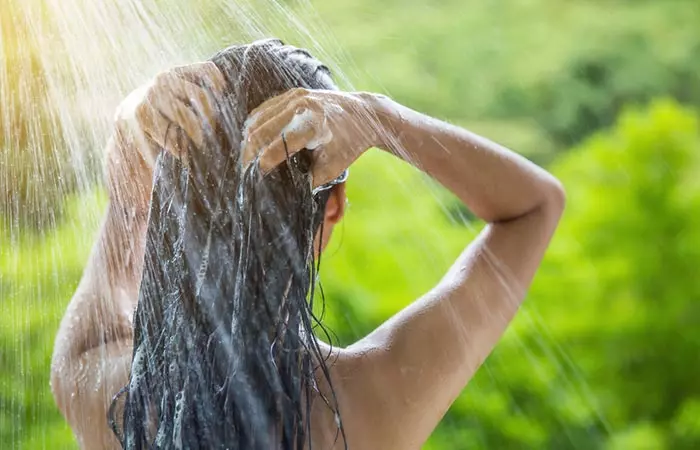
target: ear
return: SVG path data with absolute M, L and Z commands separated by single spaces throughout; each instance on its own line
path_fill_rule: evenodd
M 326 225 L 335 225 L 343 218 L 346 206 L 346 196 L 345 183 L 340 183 L 332 188 L 331 194 L 326 204 L 324 221 Z
M 314 242 L 314 247 L 317 258 L 319 256 L 319 252 L 325 249 L 331 237 L 335 225 L 342 219 L 345 212 L 346 203 L 345 184 L 344 182 L 333 187 L 330 195 L 326 204 L 324 217 L 323 230 L 322 236 L 320 227 Z

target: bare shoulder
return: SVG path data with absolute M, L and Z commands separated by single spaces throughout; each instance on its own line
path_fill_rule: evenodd
M 372 366 L 380 354 L 388 350 L 377 342 L 370 344 L 368 340 L 364 340 L 346 348 L 332 346 L 319 341 L 323 356 L 325 355 L 330 377 L 331 386 L 319 371 L 318 376 L 320 393 L 330 402 L 337 401 L 339 412 L 338 417 L 323 399 L 314 399 L 312 410 L 312 435 L 314 443 L 324 448 L 345 449 L 338 426 L 341 422 L 349 448 L 376 449 L 409 448 L 394 440 L 390 429 L 396 426 L 391 423 L 401 419 L 397 417 L 390 417 L 389 410 L 381 407 L 382 400 L 390 402 L 397 394 L 386 388 L 392 384 L 392 373 Z
M 339 402 L 341 417 L 348 436 L 348 442 L 359 448 L 409 449 L 421 447 L 494 347 L 515 315 L 525 295 L 559 219 L 561 207 L 540 208 L 515 220 L 487 225 L 476 240 L 470 244 L 439 283 L 431 290 L 396 314 L 365 338 L 347 348 L 330 351 L 331 379 Z

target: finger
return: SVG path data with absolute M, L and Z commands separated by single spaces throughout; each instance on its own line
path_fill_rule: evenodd
M 157 103 L 155 108 L 152 108 L 154 118 L 153 122 L 159 126 L 149 131 L 149 137 L 156 141 L 163 140 L 162 146 L 172 151 L 176 156 L 180 156 L 181 146 L 174 147 L 168 144 L 174 141 L 166 142 L 168 130 L 177 127 L 185 131 L 191 142 L 196 147 L 201 147 L 204 141 L 204 134 L 200 120 L 196 114 L 182 102 L 178 101 L 161 101 Z M 158 115 L 161 116 L 159 120 Z
M 170 128 L 175 127 L 171 120 L 169 119 L 157 109 L 153 107 L 149 102 L 140 107 L 138 111 L 138 125 L 131 128 L 140 128 L 138 131 L 146 138 L 155 143 L 162 148 L 168 147 L 168 136 L 166 136 Z
M 308 92 L 304 89 L 295 89 L 286 90 L 287 91 L 264 102 L 252 111 L 249 116 L 244 125 L 246 131 L 266 122 L 279 113 L 279 110 L 285 107 L 296 100 L 304 96 Z
M 177 94 L 184 95 L 189 104 L 187 88 L 185 85 L 185 81 L 169 74 L 165 74 L 158 77 L 150 91 L 143 108 L 140 111 L 143 119 L 148 119 L 148 123 L 159 125 L 157 128 L 147 129 L 151 137 L 156 141 L 167 131 L 167 125 L 164 131 L 162 121 L 157 119 L 158 113 L 185 131 L 187 135 L 195 146 L 201 146 L 204 140 L 203 133 L 203 121 Z
M 214 94 L 210 92 L 206 89 L 188 81 L 175 78 L 172 80 L 168 80 L 169 85 L 166 88 L 171 90 L 175 97 L 185 103 L 185 106 L 191 106 L 199 116 L 204 123 L 202 125 L 214 126 L 218 108 Z
M 249 129 L 245 137 L 247 143 L 259 149 L 267 146 L 273 141 L 283 132 L 289 132 L 297 128 L 303 127 L 305 122 L 312 122 L 321 124 L 322 118 L 319 114 L 312 110 L 310 102 L 305 98 L 301 98 L 294 102 L 290 102 L 284 109 L 278 110 L 265 121 L 260 120 Z
M 363 152 L 359 151 L 354 151 L 342 143 L 344 142 L 337 140 L 333 140 L 326 145 L 322 146 L 312 152 L 313 162 L 312 170 L 313 178 L 313 188 L 323 185 L 335 180 L 351 165 L 356 161 Z
M 328 183 L 338 178 L 347 167 L 351 164 L 352 160 L 347 160 L 335 149 L 332 146 L 320 148 L 312 153 L 313 157 L 312 175 L 313 177 L 312 187 L 315 188 Z
M 189 82 L 198 86 L 211 89 L 215 93 L 220 94 L 224 92 L 226 87 L 226 81 L 222 73 L 214 63 L 210 61 L 205 61 L 188 65 L 175 67 L 171 71 L 179 77 Z
M 259 153 L 259 166 L 262 173 L 267 174 L 280 164 L 298 152 L 306 148 L 308 142 L 314 138 L 317 132 L 313 123 L 307 123 L 304 127 L 298 128 L 282 134 Z
M 282 105 L 290 102 L 298 98 L 308 95 L 309 91 L 303 88 L 292 88 L 273 96 L 275 97 L 270 98 L 254 109 L 251 113 L 251 115 L 260 115 L 264 116 L 263 111 L 273 111 Z
M 137 148 L 148 165 L 153 166 L 160 148 L 165 147 L 165 136 L 169 121 L 161 114 L 154 110 L 146 100 L 151 86 L 147 85 L 134 90 L 119 106 L 116 116 L 116 126 L 119 138 Z M 154 148 L 153 143 L 157 144 L 158 148 Z

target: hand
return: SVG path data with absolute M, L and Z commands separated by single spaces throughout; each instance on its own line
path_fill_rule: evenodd
M 188 146 L 186 140 L 197 146 L 203 144 L 205 129 L 214 126 L 216 97 L 222 94 L 225 84 L 224 76 L 212 62 L 204 62 L 185 66 L 177 67 L 158 75 L 146 85 L 132 92 L 117 108 L 114 136 L 108 148 L 108 186 L 112 198 L 126 207 L 144 208 L 149 204 L 154 162 L 160 151 L 164 149 L 177 156 Z
M 225 81 L 222 74 L 212 62 L 202 62 L 186 66 L 177 67 L 157 75 L 150 83 L 132 92 L 117 109 L 116 120 L 117 133 L 136 142 L 146 161 L 152 165 L 160 149 L 165 149 L 178 156 L 185 146 L 177 137 L 176 129 L 182 130 L 196 147 L 203 143 L 205 126 L 213 127 L 215 118 L 215 98 L 223 92 Z
M 317 187 L 335 179 L 369 148 L 378 144 L 379 128 L 371 102 L 372 94 L 319 90 L 296 88 L 269 100 L 254 110 L 245 124 L 242 161 L 244 169 L 256 158 L 264 175 L 295 153 L 303 149 L 312 150 L 312 165 L 313 187 Z

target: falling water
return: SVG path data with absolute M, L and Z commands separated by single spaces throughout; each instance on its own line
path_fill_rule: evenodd
M 2 0 L 0 7 L 0 201 L 0 314 L 10 320 L 0 320 L 0 338 L 15 345 L 0 354 L 0 448 L 71 448 L 70 434 L 53 408 L 48 388 L 48 362 L 54 331 L 41 329 L 47 325 L 56 326 L 72 293 L 102 216 L 104 206 L 102 152 L 111 130 L 115 108 L 128 93 L 166 68 L 206 59 L 222 47 L 275 35 L 310 51 L 331 68 L 340 87 L 351 90 L 357 73 L 361 72 L 308 1 L 288 2 L 269 0 L 248 1 L 66 0 Z M 368 184 L 354 188 L 360 198 L 375 197 L 374 203 L 354 202 L 338 241 L 358 222 L 354 217 L 373 214 L 390 202 L 399 205 L 396 215 L 432 206 L 436 213 L 449 210 L 449 196 L 433 183 L 382 156 L 372 155 L 373 169 L 367 162 L 360 167 L 379 178 L 357 176 Z M 517 330 L 506 338 L 517 343 L 509 356 L 529 359 L 532 371 L 552 384 L 551 394 L 579 399 L 584 416 L 597 413 L 596 403 L 565 353 L 548 337 L 536 311 L 528 310 L 520 325 L 541 329 L 537 342 L 518 341 Z M 424 261 L 419 271 L 428 271 L 435 282 L 460 249 L 456 243 L 466 243 L 475 233 L 475 226 L 457 227 L 447 234 L 422 227 L 422 239 L 411 234 L 411 224 L 395 224 L 395 237 L 374 250 L 377 258 L 391 259 L 391 245 L 415 246 L 416 261 Z M 410 268 L 402 261 L 389 261 L 388 266 L 396 269 L 395 277 L 416 297 L 429 286 L 412 284 Z M 396 310 L 393 306 L 372 305 L 371 297 L 356 306 L 377 317 Z M 351 286 L 356 274 L 340 261 L 337 275 L 329 273 L 329 279 L 341 279 Z M 368 294 L 350 286 L 347 293 L 329 292 L 328 306 L 333 311 L 334 293 L 346 304 L 345 296 Z M 508 363 L 503 357 L 487 364 L 483 370 L 493 374 Z M 331 273 L 339 244 L 330 248 L 326 269 Z M 501 389 L 496 375 L 491 386 L 477 386 L 475 390 Z M 603 417 L 589 433 L 604 434 Z M 369 251 L 355 254 L 358 259 L 374 257 Z M 381 183 L 392 184 L 400 189 L 383 190 Z M 569 445 L 576 449 L 578 437 L 571 435 Z M 336 322 L 343 323 L 343 312 L 335 311 Z M 358 334 L 367 331 L 364 325 L 356 324 Z M 463 222 L 468 219 L 451 214 L 452 220 Z M 551 373 L 564 374 L 563 381 Z M 31 251 L 16 252 L 20 246 Z

